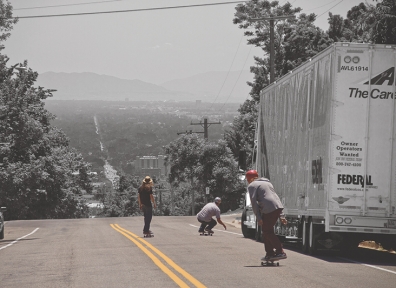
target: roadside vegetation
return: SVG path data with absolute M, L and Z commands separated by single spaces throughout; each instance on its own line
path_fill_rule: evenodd
M 89 165 L 75 149 L 70 147 L 66 136 L 61 130 L 49 125 L 54 116 L 45 109 L 43 100 L 51 96 L 51 90 L 33 86 L 39 74 L 28 67 L 27 61 L 12 65 L 8 64 L 8 57 L 0 53 L 0 196 L 0 205 L 7 207 L 6 219 L 35 219 L 58 218 L 71 218 L 84 217 L 88 215 L 88 207 L 77 200 L 76 196 L 83 190 L 90 194 L 92 189 L 89 174 Z M 3 43 L 10 35 L 10 31 L 17 20 L 12 18 L 12 7 L 8 2 L 0 1 L 0 52 L 4 49 Z

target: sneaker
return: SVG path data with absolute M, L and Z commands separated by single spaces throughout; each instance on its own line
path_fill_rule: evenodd
M 271 256 L 270 259 L 271 260 L 277 260 L 286 259 L 287 257 L 288 256 L 284 253 L 279 253 L 281 254 L 276 254 L 275 256 Z
M 214 232 L 210 229 L 205 228 L 205 232 L 213 234 Z
M 204 231 L 204 229 L 199 229 L 198 231 L 199 233 L 203 233 Z
M 261 261 L 269 261 L 271 257 L 270 255 L 267 255 L 263 257 L 262 256 Z

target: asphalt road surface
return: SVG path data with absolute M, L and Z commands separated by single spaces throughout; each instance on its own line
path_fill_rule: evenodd
M 286 245 L 287 259 L 279 261 L 280 267 L 262 267 L 260 259 L 264 254 L 263 244 L 242 237 L 240 229 L 228 225 L 226 232 L 221 225 L 217 225 L 213 236 L 200 236 L 197 231 L 199 224 L 194 217 L 159 217 L 153 216 L 151 229 L 156 235 L 151 238 L 143 238 L 142 232 L 143 224 L 143 217 L 61 220 L 8 221 L 5 226 L 5 238 L 0 241 L 0 288 L 13 287 L 128 287 L 360 287 L 396 287 L 396 254 L 392 254 L 362 249 L 352 255 L 323 255 L 314 257 L 302 254 L 297 247 Z

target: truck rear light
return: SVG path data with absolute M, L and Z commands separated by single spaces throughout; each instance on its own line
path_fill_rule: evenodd
M 346 63 L 350 63 L 351 61 L 351 57 L 349 56 L 345 56 L 344 59 L 345 64 Z
M 352 59 L 352 62 L 356 64 L 359 63 L 360 59 L 358 56 L 354 56 Z
M 352 218 L 348 217 L 337 216 L 335 220 L 336 224 L 341 225 L 341 224 L 345 224 L 348 225 L 352 223 Z

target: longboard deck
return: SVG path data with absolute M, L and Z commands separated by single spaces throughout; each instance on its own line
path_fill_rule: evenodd
M 262 261 L 261 264 L 263 266 L 279 266 L 279 262 L 271 261 Z

